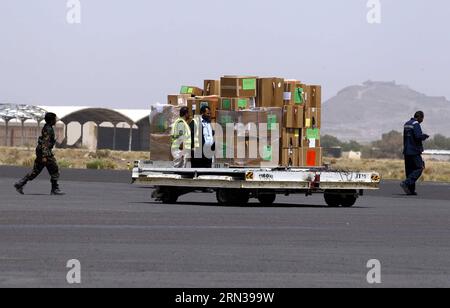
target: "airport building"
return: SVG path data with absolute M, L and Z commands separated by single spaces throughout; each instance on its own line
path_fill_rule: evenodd
M 450 151 L 446 150 L 426 150 L 423 154 L 423 158 L 427 160 L 440 161 L 450 162 Z
M 150 126 L 149 122 L 150 110 L 136 110 L 83 107 L 72 107 L 38 106 L 4 104 L 0 104 L 0 146 L 19 147 L 34 147 L 44 124 L 44 117 L 46 112 L 54 112 L 58 117 L 59 121 L 55 128 L 59 148 L 85 148 L 90 150 L 105 149 L 125 151 L 149 151 Z

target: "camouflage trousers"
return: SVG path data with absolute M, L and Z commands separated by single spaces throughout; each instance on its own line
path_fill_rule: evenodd
M 29 181 L 33 181 L 43 170 L 45 168 L 47 169 L 51 177 L 51 181 L 55 181 L 54 182 L 58 181 L 60 176 L 59 172 L 59 168 L 56 160 L 55 157 L 48 157 L 46 162 L 43 162 L 43 158 L 38 156 L 34 162 L 34 166 L 32 172 L 27 175 L 26 178 Z

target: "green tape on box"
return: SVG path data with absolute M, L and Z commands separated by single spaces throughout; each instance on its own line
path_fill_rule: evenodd
M 187 94 L 193 94 L 194 90 L 193 88 L 188 88 L 188 90 Z
M 272 148 L 271 146 L 267 146 L 264 150 L 264 151 L 261 156 L 261 158 L 265 161 L 272 161 L 273 155 Z
M 247 109 L 247 102 L 249 102 L 245 99 L 239 99 L 238 102 L 238 108 L 241 109 Z
M 166 119 L 162 118 L 159 118 L 157 124 L 157 128 L 159 130 L 157 131 L 161 133 L 166 131 L 168 127 Z
M 307 134 L 307 139 L 320 139 L 320 130 L 318 129 L 307 129 L 306 136 Z
M 276 129 L 276 124 L 278 123 L 277 118 L 277 116 L 275 115 L 268 115 L 267 120 L 267 124 L 268 130 L 270 130 L 271 131 Z
M 231 100 L 227 99 L 223 99 L 222 102 L 222 109 L 229 110 L 231 109 Z
M 243 82 L 243 90 L 256 90 L 256 83 L 257 85 L 256 79 L 244 79 Z
M 223 147 L 223 158 L 228 158 L 227 155 L 227 146 L 224 142 Z
M 303 104 L 303 94 L 304 90 L 301 88 L 297 88 L 295 92 L 295 104 L 299 105 Z
M 232 116 L 225 115 L 221 117 L 219 122 L 221 125 L 225 125 L 230 123 L 234 123 L 232 117 Z
M 189 88 L 186 86 L 182 86 L 180 93 L 183 94 L 188 94 L 188 92 Z

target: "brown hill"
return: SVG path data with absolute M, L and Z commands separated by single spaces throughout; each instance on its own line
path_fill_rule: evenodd
M 399 85 L 394 82 L 375 82 L 369 81 L 362 84 L 348 87 L 339 92 L 336 96 L 323 103 L 323 125 L 322 134 L 327 134 L 335 136 L 343 140 L 354 140 L 365 142 L 380 139 L 381 135 L 392 130 L 403 131 L 403 124 L 411 118 L 415 111 L 422 110 L 427 114 L 422 128 L 429 135 L 440 134 L 450 136 L 450 102 L 444 97 L 430 97 L 413 90 L 406 86 Z

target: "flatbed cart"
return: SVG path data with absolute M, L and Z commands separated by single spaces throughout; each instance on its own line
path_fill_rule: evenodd
M 156 163 L 149 161 L 136 161 L 132 173 L 132 183 L 155 188 L 152 198 L 167 204 L 175 204 L 180 196 L 190 193 L 216 193 L 218 204 L 223 205 L 246 205 L 251 198 L 256 198 L 264 206 L 269 206 L 275 203 L 277 195 L 303 194 L 307 196 L 314 194 L 324 194 L 325 203 L 331 207 L 350 207 L 354 206 L 358 198 L 363 195 L 365 190 L 378 190 L 381 182 L 380 174 L 376 172 L 358 172 L 334 171 L 327 168 L 266 168 L 228 168 L 192 169 L 158 168 Z

